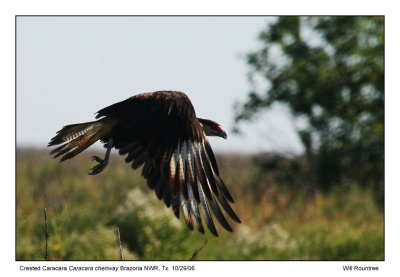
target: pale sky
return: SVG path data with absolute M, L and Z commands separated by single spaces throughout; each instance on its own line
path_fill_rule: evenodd
M 65 125 L 94 120 L 94 113 L 104 107 L 120 101 L 138 93 L 161 90 L 176 90 L 185 92 L 192 101 L 198 117 L 208 118 L 220 123 L 228 133 L 228 140 L 217 138 L 209 138 L 215 152 L 250 152 L 255 153 L 263 151 L 301 152 L 302 148 L 287 111 L 281 107 L 276 107 L 259 118 L 257 122 L 244 127 L 242 136 L 234 135 L 231 131 L 233 124 L 233 106 L 236 101 L 243 101 L 251 87 L 246 76 L 249 71 L 245 58 L 247 53 L 260 49 L 260 43 L 257 39 L 258 35 L 274 17 L 205 17 L 149 17 L 145 16 L 123 17 L 21 17 L 17 17 L 17 146 L 27 146 L 44 147 L 61 127 Z

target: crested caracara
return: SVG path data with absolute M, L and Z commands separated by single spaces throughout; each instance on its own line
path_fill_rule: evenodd
M 54 158 L 62 156 L 61 161 L 72 158 L 100 139 L 107 149 L 104 159 L 95 156 L 91 158 L 99 163 L 91 169 L 90 175 L 99 174 L 107 165 L 111 148 L 119 149 L 119 154 L 123 155 L 127 154 L 126 161 L 134 170 L 143 165 L 142 174 L 150 188 L 154 190 L 158 198 L 163 200 L 167 207 L 172 207 L 177 218 L 179 218 L 181 207 L 186 224 L 193 231 L 193 224 L 197 230 L 204 233 L 201 216 L 212 234 L 218 236 L 211 213 L 227 231 L 232 231 L 224 215 L 222 210 L 233 220 L 240 223 L 239 219 L 228 203 L 233 203 L 233 199 L 219 175 L 218 167 L 212 150 L 206 136 L 218 136 L 226 139 L 227 135 L 220 125 L 212 120 L 197 118 L 192 104 L 188 97 L 182 92 L 170 91 L 160 91 L 149 93 L 142 93 L 97 111 L 96 121 L 65 126 L 51 140 L 48 146 L 60 145 L 49 153 L 55 154 Z

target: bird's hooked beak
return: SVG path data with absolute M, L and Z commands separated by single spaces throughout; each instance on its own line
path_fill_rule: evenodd
M 217 136 L 222 137 L 222 138 L 227 139 L 227 134 L 225 130 L 219 125 L 217 126 L 212 130 L 216 137 Z
M 220 132 L 220 137 L 225 138 L 223 139 L 227 139 L 227 134 L 224 130 L 221 134 Z
M 218 123 L 211 120 L 203 119 L 199 118 L 200 123 L 204 131 L 207 136 L 216 136 L 221 137 L 225 139 L 227 139 L 227 134 L 226 132 Z

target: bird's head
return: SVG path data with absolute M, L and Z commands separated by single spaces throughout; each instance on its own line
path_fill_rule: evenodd
M 217 136 L 227 139 L 227 134 L 225 131 L 218 123 L 211 120 L 198 118 L 198 119 L 201 124 L 204 131 L 207 136 Z

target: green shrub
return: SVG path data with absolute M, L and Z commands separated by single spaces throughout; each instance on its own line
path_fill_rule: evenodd
M 197 260 L 383 260 L 384 255 L 383 234 L 383 214 L 375 202 L 373 191 L 353 183 L 339 184 L 329 192 L 316 192 L 312 194 L 299 190 L 282 190 L 262 174 L 258 174 L 250 157 L 217 156 L 222 176 L 235 198 L 234 208 L 242 220 L 241 224 L 232 223 L 233 233 L 226 232 L 217 224 L 219 237 L 215 238 L 207 230 L 205 236 L 187 229 L 182 218 L 176 219 L 171 209 L 167 208 L 148 187 L 138 171 L 132 171 L 121 157 L 113 156 L 108 168 L 98 176 L 88 176 L 87 171 L 92 165 L 89 158 L 93 153 L 84 153 L 73 160 L 61 164 L 48 156 L 48 152 L 17 149 L 16 212 L 16 260 L 43 260 L 45 256 L 45 225 L 43 209 L 47 208 L 49 260 L 120 260 L 117 228 L 120 232 L 124 258 L 128 260 L 189 260 L 198 249 Z

